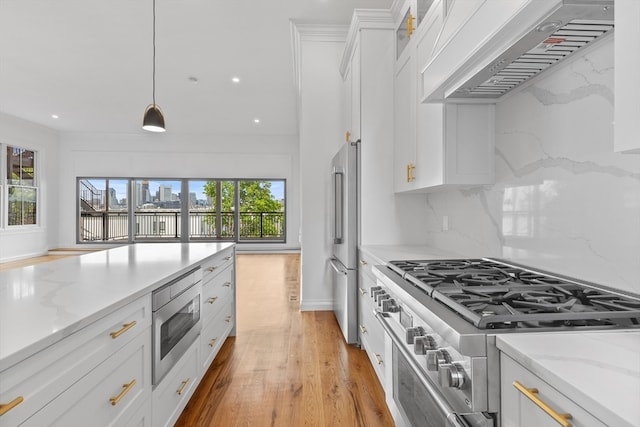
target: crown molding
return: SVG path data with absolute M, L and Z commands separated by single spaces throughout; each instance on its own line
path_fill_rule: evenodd
M 346 43 L 339 70 L 343 78 L 350 62 L 357 39 L 359 31 L 365 29 L 373 29 L 394 30 L 394 23 L 390 9 L 354 9 L 354 11 L 349 29 L 346 38 Z

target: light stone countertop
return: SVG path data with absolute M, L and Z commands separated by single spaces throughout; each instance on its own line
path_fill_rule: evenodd
M 187 271 L 193 266 L 223 250 L 232 247 L 234 243 L 208 243 L 149 243 L 125 246 L 26 267 L 18 268 L 0 272 L 0 372 L 142 296 Z
M 585 332 L 581 333 L 570 332 L 500 335 L 496 339 L 498 348 L 553 387 L 606 424 L 613 427 L 640 427 L 640 331 L 628 331 Z
M 467 258 L 466 256 L 442 250 L 434 247 L 421 245 L 363 245 L 359 249 L 372 257 L 381 265 L 393 260 L 418 260 Z

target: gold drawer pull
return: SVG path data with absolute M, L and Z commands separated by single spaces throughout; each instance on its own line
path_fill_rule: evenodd
M 190 380 L 190 378 L 186 379 L 187 380 L 182 381 L 181 385 L 177 391 L 175 392 L 179 395 L 181 395 L 186 387 Z
M 210 340 L 210 341 L 208 345 L 211 347 L 215 347 L 214 346 L 218 339 L 217 337 Z
M 226 282 L 221 286 L 226 287 L 231 287 L 231 282 Z
M 359 327 L 361 331 L 363 334 L 367 333 L 367 330 L 365 326 L 361 325 Z
M 232 317 L 231 315 L 228 315 L 225 319 L 226 322 L 229 323 L 231 321 Z
M 7 404 L 0 404 L 0 416 L 3 415 L 24 401 L 24 398 L 21 396 L 19 396 Z
M 112 406 L 114 406 L 136 385 L 136 381 L 134 378 L 130 383 L 127 384 L 123 384 L 123 389 L 117 396 L 109 398 L 110 401 Z
M 564 427 L 571 427 L 571 423 L 566 420 L 572 419 L 572 414 L 560 414 L 554 410 L 537 396 L 538 389 L 534 388 L 528 388 L 519 382 L 514 380 L 513 386 L 515 387 L 541 409 L 555 420 L 559 424 Z
M 233 257 L 231 256 L 227 256 L 223 259 L 226 261 L 228 261 Z
M 363 259 L 361 259 L 360 262 L 360 264 L 364 266 L 365 265 L 367 265 L 367 262 Z
M 375 353 L 377 354 L 374 354 L 376 360 L 379 365 L 384 363 L 383 362 L 383 361 L 380 355 L 380 354 Z
M 133 322 L 123 324 L 123 327 L 119 330 L 115 332 L 111 332 L 110 334 L 113 340 L 114 339 L 115 339 L 121 335 L 128 330 L 135 326 L 137 322 L 135 321 L 131 321 Z
M 212 267 L 209 267 L 208 266 L 207 271 L 212 272 L 214 271 L 219 267 L 215 266 L 210 266 Z
M 218 298 L 217 296 L 215 297 L 211 297 L 207 299 L 207 303 L 209 304 L 213 304 Z
M 365 295 L 367 294 L 367 290 L 365 288 L 361 288 L 359 289 L 361 294 L 361 295 Z

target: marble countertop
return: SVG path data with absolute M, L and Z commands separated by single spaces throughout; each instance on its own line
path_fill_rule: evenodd
M 393 260 L 412 260 L 441 259 L 464 258 L 466 257 L 455 253 L 442 250 L 434 247 L 422 245 L 363 245 L 360 249 L 376 259 L 378 263 L 383 264 Z
M 640 427 L 640 331 L 615 331 L 595 332 L 580 333 L 568 332 L 503 335 L 497 336 L 496 342 L 499 349 L 508 355 L 606 424 L 618 427 Z
M 192 266 L 217 253 L 234 245 L 233 243 L 149 243 L 125 246 L 26 267 L 0 272 L 0 372 L 9 367 L 142 296 L 186 271 Z

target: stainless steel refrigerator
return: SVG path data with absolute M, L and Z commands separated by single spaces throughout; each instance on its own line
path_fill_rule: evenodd
M 358 267 L 358 259 L 357 250 L 359 239 L 358 233 L 359 203 L 359 188 L 358 184 L 359 170 L 359 142 L 347 142 L 333 158 L 331 175 L 332 189 L 331 229 L 332 253 L 329 263 L 332 268 L 332 282 L 334 302 L 333 310 L 347 343 L 358 343 L 357 323 L 358 319 L 357 295 Z

